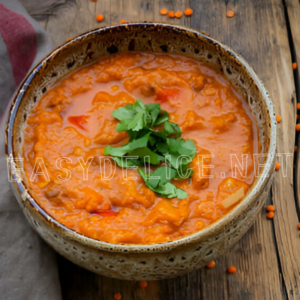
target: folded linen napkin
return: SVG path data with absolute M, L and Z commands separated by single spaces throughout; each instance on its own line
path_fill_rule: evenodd
M 30 69 L 43 57 L 52 50 L 51 41 L 45 32 L 28 14 L 17 0 L 0 0 L 0 114 L 1 118 L 0 139 L 0 299 L 11 300 L 61 300 L 61 293 L 55 252 L 43 242 L 28 224 L 9 186 L 4 148 L 4 133 L 6 118 L 4 113 L 14 92 Z

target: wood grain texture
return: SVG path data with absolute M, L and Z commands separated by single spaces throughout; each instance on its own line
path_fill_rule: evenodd
M 286 9 L 287 17 L 289 21 L 289 26 L 291 37 L 291 43 L 293 58 L 293 62 L 296 62 L 298 67 L 294 72 L 295 86 L 296 84 L 297 100 L 300 104 L 300 2 L 297 0 L 285 0 Z M 300 205 L 300 151 L 298 151 L 296 157 L 297 155 L 296 162 L 296 174 L 295 183 L 299 183 L 295 185 L 296 191 L 297 200 L 298 208 Z M 300 150 L 300 140 L 299 135 L 296 139 L 296 144 Z M 298 211 L 298 217 L 300 217 L 300 208 Z M 297 113 L 299 114 L 299 109 Z M 297 121 L 299 124 L 299 119 Z
M 214 1 L 214 5 L 199 5 L 199 1 L 193 1 L 197 15 L 193 17 L 191 26 L 205 31 L 219 39 L 242 55 L 250 63 L 261 78 L 269 91 L 275 106 L 275 113 L 282 115 L 282 121 L 278 128 L 278 153 L 293 153 L 295 133 L 295 106 L 296 102 L 293 76 L 291 66 L 291 55 L 283 4 L 281 1 L 275 0 L 271 1 L 238 1 L 230 2 Z M 238 282 L 232 276 L 226 285 L 223 280 L 217 283 L 209 280 L 208 292 L 213 293 L 215 286 L 223 285 L 222 288 L 228 291 L 231 299 L 279 299 L 284 298 L 295 299 L 299 298 L 299 288 L 297 284 L 299 280 L 299 269 L 300 263 L 297 251 L 300 242 L 296 228 L 298 220 L 293 188 L 293 174 L 292 159 L 287 166 L 287 177 L 283 177 L 282 169 L 276 175 L 272 190 L 272 196 L 270 200 L 277 208 L 274 220 L 270 221 L 265 218 L 265 211 L 257 221 L 254 228 L 235 246 L 243 251 L 231 253 L 222 258 L 230 264 L 233 260 L 236 266 L 240 269 Z M 235 10 L 235 17 L 231 19 L 226 18 L 226 10 Z M 261 251 L 249 251 L 245 256 L 246 248 L 255 249 L 261 249 Z M 216 298 L 218 293 L 213 294 Z
M 44 1 L 36 0 L 20 0 L 21 4 L 24 6 L 27 11 L 29 11 L 32 16 L 39 16 L 41 19 L 42 15 L 47 15 L 51 14 L 52 9 L 57 6 L 65 3 L 67 1 L 65 0 L 42 0 Z
M 172 19 L 167 16 L 161 16 L 159 12 L 161 8 L 165 7 L 171 10 L 183 12 L 185 8 L 189 8 L 189 0 L 176 0 L 178 1 L 169 0 L 100 0 L 93 2 L 89 0 L 48 0 L 48 8 L 44 7 L 40 14 L 36 13 L 33 3 L 38 0 L 21 0 L 27 2 L 27 6 L 31 15 L 37 19 L 42 27 L 45 28 L 52 38 L 53 44 L 56 47 L 63 43 L 67 38 L 72 37 L 84 32 L 100 26 L 113 25 L 119 24 L 122 19 L 128 22 L 141 21 L 158 22 L 162 22 L 180 25 L 190 26 L 191 17 L 183 17 L 179 19 L 175 18 Z M 98 14 L 104 14 L 104 22 L 98 23 L 95 19 Z M 58 3 L 65 2 L 60 6 L 52 4 L 56 1 Z
M 298 66 L 297 70 L 294 71 L 296 87 L 297 87 L 297 94 L 298 102 L 300 102 L 300 47 L 300 1 L 298 0 L 284 0 L 283 4 L 284 3 L 286 7 L 287 16 L 289 23 L 289 29 L 291 34 L 291 38 L 293 57 L 293 62 L 296 62 Z
M 153 0 L 116 0 L 111 0 L 111 24 L 119 24 L 122 19 L 128 22 L 141 21 L 153 21 L 154 12 L 153 5 Z
M 159 21 L 190 26 L 205 31 L 231 47 L 246 59 L 264 82 L 274 102 L 276 114 L 281 114 L 282 120 L 278 127 L 278 153 L 293 153 L 295 137 L 295 108 L 296 102 L 295 83 L 299 85 L 300 55 L 300 7 L 298 0 L 255 0 L 251 1 L 237 0 L 145 0 L 99 0 L 95 3 L 88 0 L 65 0 L 65 4 L 50 8 L 51 13 L 44 21 L 40 21 L 52 37 L 55 46 L 80 33 L 99 26 L 95 19 L 96 14 L 102 13 L 106 19 L 99 25 L 116 24 L 122 19 L 129 21 Z M 276 175 L 268 203 L 273 203 L 276 207 L 274 220 L 266 220 L 266 212 L 262 211 L 254 225 L 244 237 L 225 255 L 216 260 L 216 267 L 212 269 L 202 269 L 174 279 L 150 282 L 148 287 L 144 290 L 139 287 L 137 282 L 122 281 L 99 276 L 82 269 L 61 257 L 58 258 L 64 299 L 112 299 L 115 292 L 120 292 L 123 299 L 157 299 L 184 300 L 207 299 L 252 299 L 300 299 L 299 282 L 300 257 L 298 253 L 300 242 L 297 229 L 299 205 L 294 197 L 293 184 L 293 168 L 292 159 L 288 157 L 287 172 L 285 177 L 282 168 Z M 166 16 L 159 16 L 159 10 L 164 7 L 176 11 L 191 7 L 194 12 L 192 18 L 170 19 Z M 237 273 L 232 275 L 226 274 L 226 268 L 231 265 L 237 266 Z M 292 62 L 292 54 L 298 65 L 298 70 L 293 73 L 291 66 Z M 235 14 L 234 18 L 226 18 L 226 10 L 233 10 Z M 282 160 L 281 165 L 286 167 Z
M 36 16 L 40 23 L 47 31 L 50 35 L 54 46 L 56 47 L 65 42 L 66 39 L 76 36 L 81 33 L 91 30 L 100 26 L 99 24 L 104 25 L 110 24 L 110 0 L 103 0 L 95 2 L 88 0 L 66 0 L 63 5 L 53 7 L 50 15 L 46 17 L 46 20 Z M 96 22 L 96 15 L 101 13 L 104 14 L 106 19 L 101 23 Z

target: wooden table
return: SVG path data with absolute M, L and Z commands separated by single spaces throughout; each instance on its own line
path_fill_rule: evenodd
M 300 99 L 300 69 L 293 71 L 292 62 L 297 62 L 300 68 L 300 8 L 299 0 L 210 0 L 99 0 L 95 2 L 87 0 L 21 0 L 29 11 L 49 33 L 56 47 L 68 38 L 99 26 L 95 19 L 96 14 L 102 13 L 106 18 L 101 25 L 117 24 L 122 18 L 128 21 L 161 21 L 189 26 L 206 32 L 231 47 L 245 58 L 253 67 L 265 84 L 274 102 L 276 114 L 280 114 L 283 120 L 278 127 L 278 153 L 294 153 L 296 114 L 296 104 Z M 174 299 L 178 300 L 191 299 L 257 299 L 261 300 L 278 299 L 300 299 L 300 241 L 297 225 L 299 218 L 299 197 L 295 197 L 299 191 L 294 189 L 293 158 L 287 157 L 281 161 L 281 166 L 288 168 L 285 175 L 282 168 L 277 172 L 268 202 L 275 205 L 276 212 L 273 220 L 267 220 L 265 210 L 262 211 L 254 225 L 244 237 L 225 255 L 216 260 L 216 267 L 212 269 L 203 268 L 190 274 L 173 279 L 150 282 L 146 289 L 141 289 L 137 282 L 123 281 L 99 276 L 80 268 L 60 256 L 58 259 L 63 298 L 72 300 L 113 299 L 114 293 L 120 292 L 123 299 Z M 164 7 L 177 11 L 191 6 L 194 12 L 191 18 L 171 19 L 159 15 L 159 10 Z M 229 265 L 236 265 L 237 273 L 233 275 L 226 274 L 226 270 Z M 229 9 L 235 12 L 234 18 L 227 18 L 226 13 Z

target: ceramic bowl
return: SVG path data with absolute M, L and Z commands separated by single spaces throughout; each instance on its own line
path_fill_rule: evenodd
M 264 203 L 270 188 L 275 161 L 276 133 L 276 123 L 273 105 L 265 88 L 253 70 L 244 59 L 229 48 L 203 32 L 178 26 L 155 23 L 132 23 L 100 28 L 81 35 L 67 42 L 52 52 L 31 71 L 17 92 L 10 110 L 6 131 L 6 154 L 10 161 L 8 171 L 12 179 L 11 185 L 17 199 L 29 222 L 40 236 L 59 253 L 71 261 L 93 272 L 112 277 L 129 280 L 151 280 L 172 277 L 198 269 L 225 252 L 244 235 L 253 223 Z M 257 122 L 261 144 L 261 152 L 267 154 L 259 176 L 242 202 L 222 218 L 203 230 L 180 239 L 166 243 L 150 245 L 120 245 L 108 243 L 86 237 L 67 228 L 48 215 L 37 203 L 30 193 L 22 169 L 22 163 L 14 159 L 22 156 L 23 136 L 27 116 L 46 91 L 61 77 L 77 69 L 98 59 L 118 52 L 134 50 L 181 54 L 209 63 L 222 72 L 245 98 Z

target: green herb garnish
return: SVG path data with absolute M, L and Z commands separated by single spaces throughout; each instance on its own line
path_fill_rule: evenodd
M 134 104 L 119 108 L 112 113 L 112 116 L 117 118 L 120 122 L 115 129 L 119 132 L 127 131 L 130 141 L 123 146 L 119 147 L 106 146 L 104 153 L 106 155 L 111 155 L 119 166 L 125 168 L 136 166 L 144 166 L 145 164 L 159 165 L 163 162 L 167 165 L 157 168 L 154 172 L 145 174 L 142 168 L 138 170 L 148 188 L 155 192 L 163 197 L 170 198 L 176 197 L 180 199 L 187 198 L 187 193 L 170 182 L 173 179 L 184 179 L 192 176 L 192 170 L 188 168 L 188 165 L 196 155 L 196 146 L 192 140 L 183 140 L 181 137 L 181 130 L 178 125 L 169 121 L 169 115 L 166 111 L 162 111 L 159 104 L 151 104 L 145 105 L 138 99 Z

